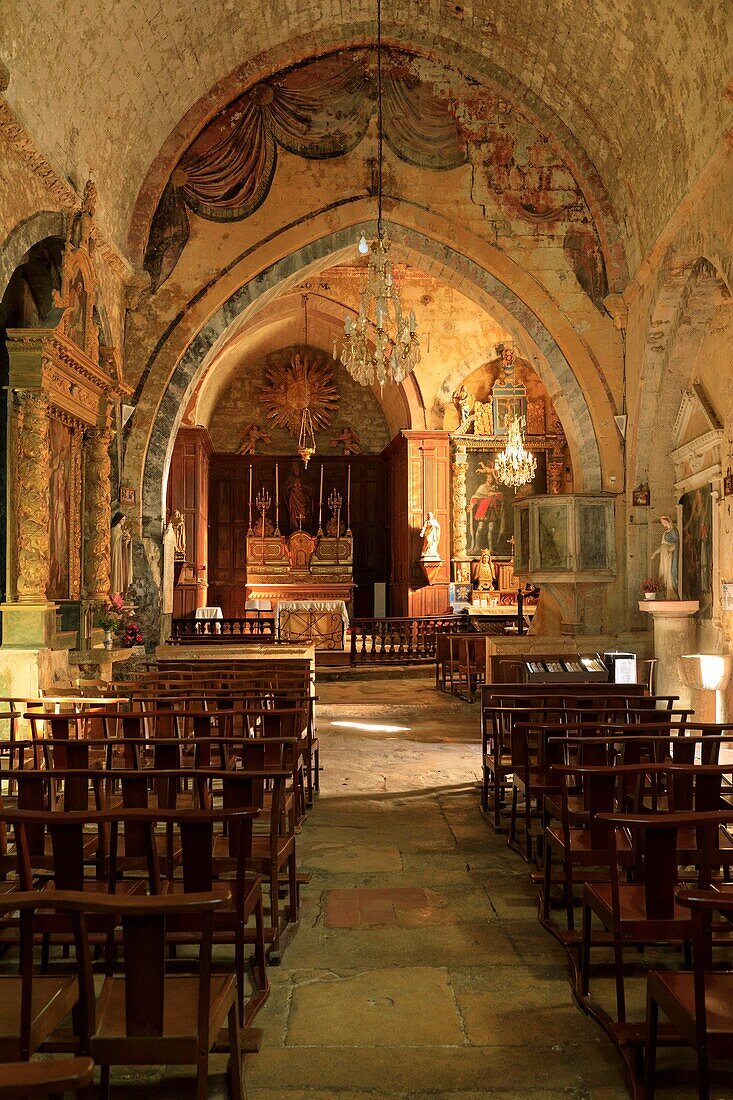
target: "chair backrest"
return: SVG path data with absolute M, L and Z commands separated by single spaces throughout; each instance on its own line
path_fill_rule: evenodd
M 630 835 L 636 855 L 634 881 L 643 885 L 644 919 L 651 921 L 671 921 L 675 915 L 675 897 L 680 878 L 680 868 L 689 864 L 689 851 L 685 851 L 684 838 L 691 830 L 696 834 L 699 851 L 696 856 L 698 888 L 706 889 L 710 886 L 712 869 L 716 861 L 717 840 L 723 815 L 716 813 L 613 814 L 600 816 L 609 825 L 612 902 L 615 922 L 621 923 L 620 887 L 622 871 L 619 855 L 618 838 L 622 830 Z
M 40 910 L 73 911 L 71 923 L 74 941 L 75 969 L 77 979 L 78 999 L 75 1011 L 75 1025 L 81 1049 L 88 1049 L 88 1038 L 94 1022 L 94 990 L 90 953 L 83 908 L 84 895 L 80 893 L 59 893 L 53 890 L 42 891 L 30 889 L 0 895 L 0 914 L 20 911 L 20 955 L 21 1001 L 19 1022 L 19 1050 L 21 1059 L 27 1060 L 31 1052 L 31 1032 L 34 1014 L 35 950 L 35 915 Z

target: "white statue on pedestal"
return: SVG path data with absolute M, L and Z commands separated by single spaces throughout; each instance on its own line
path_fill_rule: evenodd
M 110 542 L 110 593 L 124 596 L 133 579 L 132 538 L 126 517 L 118 511 L 112 519 Z
M 441 529 L 439 523 L 432 512 L 428 512 L 425 522 L 420 532 L 420 536 L 425 539 L 421 556 L 421 561 L 441 561 L 439 550 L 439 545 Z
M 678 579 L 679 565 L 679 534 L 671 518 L 667 515 L 659 517 L 663 527 L 662 539 L 660 545 L 652 554 L 652 558 L 659 556 L 659 579 L 662 585 L 663 598 L 667 600 L 679 600 L 679 583 Z

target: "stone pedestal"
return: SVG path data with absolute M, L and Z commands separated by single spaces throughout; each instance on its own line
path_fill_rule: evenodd
M 116 648 L 109 650 L 102 648 L 95 648 L 84 650 L 74 650 L 69 653 L 69 663 L 77 668 L 79 677 L 83 679 L 109 681 L 113 679 L 113 664 L 128 661 L 134 654 L 144 652 L 144 647 L 130 647 L 128 648 Z
M 645 601 L 639 601 L 639 610 L 653 616 L 654 642 L 654 655 L 657 659 L 656 674 L 656 693 L 664 695 L 679 695 L 679 706 L 691 706 L 691 691 L 688 683 L 681 678 L 679 667 L 680 656 L 692 653 L 696 648 L 696 630 L 693 616 L 700 610 L 698 601 Z
M 43 599 L 36 602 L 10 602 L 1 604 L 3 631 L 3 648 L 24 649 L 43 649 L 54 644 L 56 637 L 56 615 L 57 605 Z

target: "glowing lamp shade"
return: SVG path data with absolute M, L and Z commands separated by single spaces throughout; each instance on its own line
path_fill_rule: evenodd
M 680 674 L 689 687 L 697 690 L 720 691 L 725 689 L 730 678 L 733 659 L 728 655 L 702 654 L 688 654 L 679 657 L 679 664 Z

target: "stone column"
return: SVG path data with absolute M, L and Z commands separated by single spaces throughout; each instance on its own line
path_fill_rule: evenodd
M 107 599 L 109 595 L 110 577 L 111 472 L 109 450 L 114 434 L 110 429 L 87 429 L 84 440 L 84 591 L 86 600 L 95 602 Z
M 49 474 L 50 464 L 48 406 L 47 396 L 40 391 L 14 389 L 12 393 L 13 416 L 13 458 L 11 472 L 11 482 L 14 542 L 13 555 L 15 575 L 12 593 L 20 603 L 47 604 L 50 561 Z
M 679 706 L 686 707 L 690 705 L 691 699 L 690 685 L 682 677 L 679 666 L 681 656 L 696 652 L 696 627 L 693 616 L 699 611 L 699 601 L 666 601 L 653 600 L 639 602 L 639 610 L 652 615 L 654 628 L 654 655 L 657 659 L 655 688 L 658 694 L 679 695 Z

